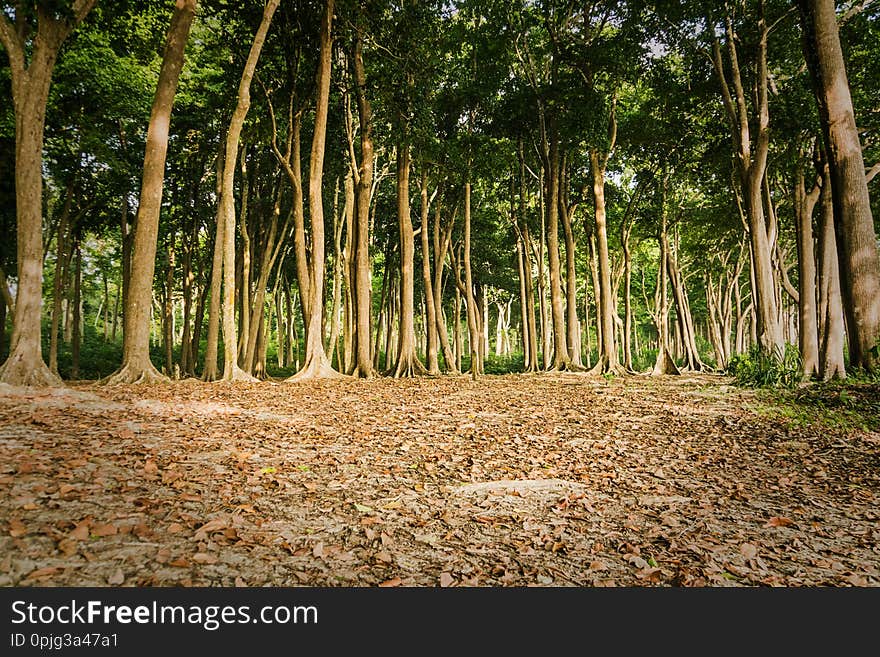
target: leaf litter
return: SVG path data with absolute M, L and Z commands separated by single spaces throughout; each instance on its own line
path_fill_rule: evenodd
M 208 384 L 190 380 L 161 385 L 105 387 L 82 383 L 54 391 L 3 387 L 0 398 L 0 586 L 633 586 L 880 586 L 880 530 L 877 497 L 880 486 L 880 435 L 865 428 L 829 429 L 786 423 L 749 410 L 755 393 L 731 387 L 724 377 L 705 375 L 657 379 L 637 375 L 610 381 L 574 374 L 486 376 L 475 382 L 466 377 L 327 381 L 292 384 Z

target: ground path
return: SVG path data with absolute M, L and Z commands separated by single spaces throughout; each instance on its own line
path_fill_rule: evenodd
M 761 412 L 760 397 L 717 376 L 601 378 L 570 374 L 487 376 L 476 382 L 464 377 L 302 383 L 206 384 L 192 380 L 154 386 L 99 387 L 82 382 L 60 390 L 0 388 L 0 585 L 402 586 L 764 586 L 880 586 L 880 434 L 866 430 L 805 428 Z

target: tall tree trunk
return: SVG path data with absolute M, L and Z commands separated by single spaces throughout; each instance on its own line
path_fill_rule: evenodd
M 303 368 L 287 380 L 292 381 L 341 376 L 333 369 L 324 349 L 322 332 L 323 318 L 323 295 L 325 268 L 324 220 L 322 191 L 324 160 L 332 59 L 332 21 L 334 9 L 334 0 L 326 0 L 320 34 L 320 53 L 316 79 L 317 96 L 310 162 L 309 185 L 309 201 L 311 232 L 311 260 L 309 273 L 311 298 L 309 302 L 310 316 L 306 333 L 306 347 Z
M 371 104 L 366 94 L 366 79 L 362 48 L 362 32 L 358 30 L 354 50 L 353 64 L 354 68 L 361 143 L 361 158 L 356 185 L 355 244 L 355 264 L 356 348 L 356 366 L 354 372 L 355 376 L 369 378 L 375 374 L 371 351 L 371 310 L 372 276 L 369 249 L 370 203 L 374 176 L 374 156 L 372 132 L 373 128 Z
M 70 377 L 75 380 L 80 378 L 80 361 L 82 334 L 82 296 L 81 292 L 82 280 L 82 255 L 81 242 L 78 229 L 72 248 L 75 261 L 74 267 L 73 294 L 73 311 L 71 351 L 71 368 Z
M 400 304 L 398 349 L 394 374 L 395 378 L 408 377 L 418 374 L 425 374 L 426 370 L 419 360 L 416 351 L 414 327 L 414 232 L 410 212 L 409 189 L 410 158 L 408 145 L 400 144 L 398 148 L 397 167 L 397 196 L 400 249 Z
M 241 131 L 250 106 L 250 87 L 273 15 L 281 0 L 267 0 L 260 24 L 255 35 L 238 87 L 238 100 L 230 122 L 227 134 L 223 173 L 223 184 L 219 203 L 220 209 L 219 216 L 223 224 L 223 288 L 222 319 L 224 343 L 224 358 L 223 381 L 254 381 L 254 377 L 239 367 L 237 360 L 237 339 L 235 321 L 235 230 L 234 177 L 237 161 Z M 246 310 L 242 308 L 241 313 L 246 314 Z
M 820 194 L 820 183 L 815 184 L 808 193 L 806 187 L 803 163 L 799 163 L 796 173 L 794 206 L 795 210 L 797 246 L 798 254 L 798 282 L 799 288 L 798 311 L 799 327 L 798 340 L 804 378 L 808 379 L 819 372 L 818 315 L 816 305 L 817 288 L 816 275 L 816 260 L 814 250 L 812 223 L 812 215 Z
M 771 256 L 772 242 L 768 234 L 762 199 L 762 190 L 766 169 L 770 137 L 769 128 L 768 94 L 769 72 L 767 61 L 767 49 L 769 30 L 764 17 L 764 1 L 760 1 L 759 8 L 758 29 L 759 37 L 755 60 L 757 78 L 755 86 L 756 106 L 754 120 L 750 121 L 747 108 L 747 98 L 741 77 L 736 45 L 738 38 L 734 32 L 731 18 L 727 16 L 725 35 L 730 69 L 730 84 L 723 61 L 720 40 L 716 39 L 713 44 L 713 62 L 721 87 L 723 103 L 730 126 L 740 187 L 751 243 L 753 294 L 753 309 L 756 322 L 756 332 L 762 352 L 772 357 L 781 358 L 785 348 L 780 324 Z M 757 124 L 757 134 L 753 137 L 751 124 Z
M 566 253 L 566 342 L 570 368 L 578 370 L 583 368 L 581 353 L 580 325 L 577 313 L 577 280 L 575 260 L 575 241 L 572 226 L 572 215 L 575 209 L 569 206 L 567 199 L 568 178 L 566 174 L 565 159 L 559 173 L 559 215 L 562 220 Z
M 141 191 L 132 250 L 131 281 L 125 308 L 123 361 L 120 370 L 103 380 L 109 384 L 132 383 L 146 383 L 166 380 L 151 363 L 149 351 L 150 329 L 150 315 L 159 223 L 171 113 L 181 71 L 184 61 L 184 52 L 196 9 L 196 0 L 178 0 L 171 20 L 148 128 Z
M 796 0 L 800 13 L 805 58 L 811 75 L 823 131 L 826 155 L 829 164 L 842 295 L 846 322 L 851 367 L 874 371 L 880 367 L 880 263 L 861 146 L 850 93 L 833 0 Z
M 164 290 L 163 319 L 163 341 L 165 361 L 165 371 L 167 376 L 173 377 L 173 344 L 174 340 L 173 323 L 173 312 L 174 262 L 174 231 L 167 236 L 166 249 L 167 269 Z
M 61 379 L 50 370 L 43 360 L 41 341 L 41 314 L 43 267 L 42 221 L 42 157 L 46 111 L 52 75 L 58 53 L 67 37 L 92 9 L 97 0 L 73 0 L 70 15 L 55 19 L 42 3 L 36 5 L 37 23 L 36 34 L 27 35 L 33 42 L 29 58 L 26 35 L 16 29 L 6 12 L 0 12 L 0 40 L 6 51 L 11 75 L 15 130 L 15 145 L 16 240 L 18 275 L 16 303 L 9 354 L 0 368 L 0 382 L 15 385 L 61 385 Z
M 652 374 L 657 375 L 671 374 L 677 376 L 680 372 L 672 357 L 669 333 L 668 275 L 669 251 L 667 217 L 667 191 L 669 176 L 668 172 L 663 179 L 660 214 L 661 218 L 661 223 L 659 235 L 660 250 L 659 261 L 658 291 L 659 295 L 657 307 L 658 327 L 658 352 Z
M 593 174 L 593 187 L 595 207 L 595 231 L 598 261 L 598 318 L 601 325 L 601 348 L 593 372 L 620 372 L 623 368 L 619 365 L 614 326 L 616 303 L 612 290 L 612 285 L 607 236 L 606 208 L 604 191 L 605 185 L 605 168 L 607 161 L 607 154 L 601 154 L 595 149 L 591 149 L 591 167 Z
M 215 214 L 215 222 L 214 241 L 211 264 L 210 284 L 206 286 L 210 294 L 210 298 L 208 310 L 208 327 L 206 344 L 205 363 L 202 379 L 207 382 L 215 381 L 219 378 L 218 359 L 219 346 L 222 270 L 223 247 L 224 239 L 224 222 L 221 216 L 221 210 L 218 203 Z M 217 157 L 215 194 L 219 198 L 222 192 L 225 148 L 225 139 L 221 139 L 221 147 Z
M 69 247 L 70 238 L 73 228 L 69 223 L 73 198 L 73 180 L 67 190 L 65 201 L 59 218 L 56 236 L 56 252 L 55 275 L 53 283 L 53 303 L 50 326 L 49 370 L 58 376 L 58 333 L 62 310 L 62 303 L 65 292 L 64 286 L 71 257 L 72 251 Z
M 471 375 L 474 380 L 483 372 L 483 364 L 480 358 L 480 345 L 481 337 L 479 327 L 479 321 L 477 316 L 478 310 L 474 296 L 474 290 L 471 263 L 471 183 L 466 180 L 465 185 L 464 212 L 464 233 L 462 258 L 465 275 L 464 284 L 462 292 L 465 296 L 466 309 L 468 321 L 470 354 L 471 358 L 470 369 Z
M 552 368 L 556 370 L 570 369 L 571 361 L 568 350 L 561 282 L 559 238 L 559 219 L 560 211 L 559 194 L 560 160 L 558 140 L 554 137 L 550 141 L 549 166 L 546 173 L 547 225 L 547 245 L 549 269 L 551 312 L 554 346 Z
M 437 333 L 447 372 L 459 373 L 460 369 L 454 352 L 450 345 L 443 309 L 442 299 L 445 263 L 450 246 L 457 208 L 451 214 L 449 222 L 443 229 L 441 238 L 441 203 L 439 197 L 434 210 L 433 239 L 433 256 L 434 266 L 432 291 L 434 298 L 435 317 Z
M 421 176 L 420 189 L 420 196 L 421 202 L 420 209 L 421 229 L 420 238 L 422 254 L 422 273 L 425 299 L 426 363 L 427 373 L 431 375 L 439 375 L 439 337 L 437 325 L 437 316 L 431 271 L 431 256 L 429 244 L 429 201 L 427 171 L 423 171 Z
M 820 209 L 821 209 L 818 270 L 820 298 L 819 302 L 820 342 L 819 373 L 823 381 L 846 377 L 844 353 L 845 333 L 837 244 L 835 233 L 835 214 L 831 187 L 828 183 L 830 173 L 827 162 L 824 167 L 822 187 L 820 193 Z

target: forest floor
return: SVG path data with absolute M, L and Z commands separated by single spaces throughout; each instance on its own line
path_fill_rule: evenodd
M 192 380 L 153 386 L 100 387 L 88 381 L 53 390 L 0 387 L 0 586 L 607 586 L 880 586 L 880 430 L 870 417 L 880 418 L 880 386 L 846 387 L 849 416 L 828 414 L 829 400 L 788 397 L 736 388 L 723 376 L 601 378 L 570 374 L 464 377 L 303 383 L 207 384 Z

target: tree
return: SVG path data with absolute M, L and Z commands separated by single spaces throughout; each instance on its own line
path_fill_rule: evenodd
M 161 206 L 172 109 L 184 60 L 184 54 L 191 26 L 195 17 L 197 0 L 177 0 L 168 29 L 166 43 L 149 122 L 138 212 L 132 249 L 131 278 L 124 313 L 124 338 L 123 361 L 119 370 L 104 380 L 105 384 L 144 383 L 166 380 L 151 363 L 149 352 L 150 326 L 150 312 Z
M 843 301 L 846 319 L 851 366 L 872 371 L 880 366 L 880 264 L 860 140 L 856 124 L 833 0 L 797 0 L 803 35 L 804 53 L 813 84 L 823 132 L 825 151 L 829 166 Z
M 60 385 L 60 378 L 48 368 L 42 357 L 40 334 L 43 256 L 42 239 L 42 162 L 46 109 L 53 72 L 59 51 L 65 40 L 96 4 L 97 0 L 75 0 L 71 5 L 59 7 L 55 2 L 37 2 L 35 7 L 21 3 L 4 3 L 0 9 L 0 40 L 7 53 L 11 70 L 16 144 L 15 170 L 18 286 L 9 356 L 0 368 L 0 382 L 18 385 Z

